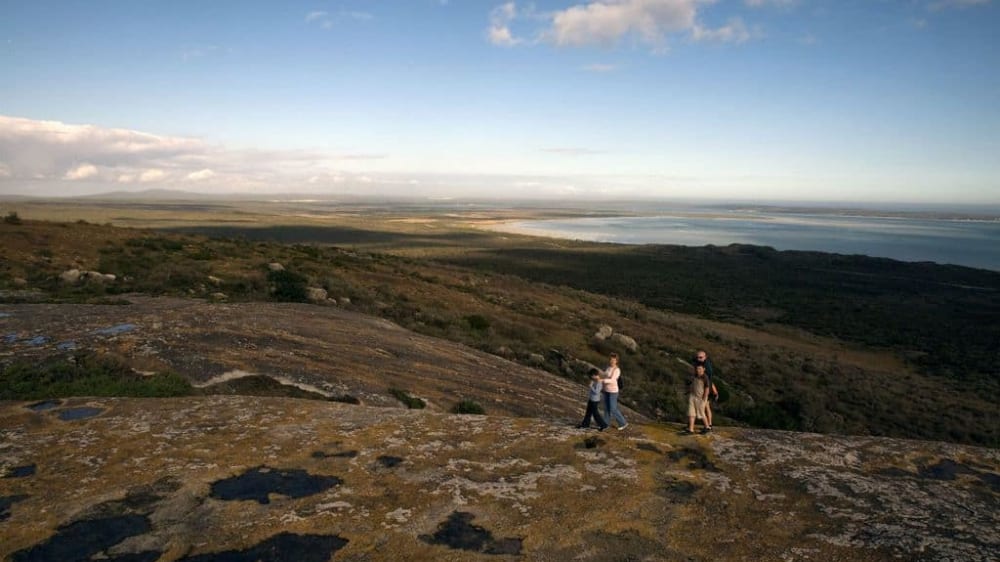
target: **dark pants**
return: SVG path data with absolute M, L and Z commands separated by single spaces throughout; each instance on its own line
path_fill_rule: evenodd
M 608 426 L 599 412 L 598 407 L 601 401 L 588 401 L 585 417 L 580 425 L 583 427 L 589 427 L 591 423 L 591 417 L 595 420 L 599 427 L 603 428 Z

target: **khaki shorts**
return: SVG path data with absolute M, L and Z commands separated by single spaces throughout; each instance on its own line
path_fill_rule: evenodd
M 706 402 L 701 398 L 689 395 L 688 402 L 687 417 L 694 417 L 697 419 L 702 419 L 705 415 L 705 408 Z

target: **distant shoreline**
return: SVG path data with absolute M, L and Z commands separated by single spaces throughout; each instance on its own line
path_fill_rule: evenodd
M 799 251 L 886 258 L 904 262 L 928 262 L 944 265 L 955 265 L 1000 272 L 1000 254 L 993 241 L 1000 239 L 1000 220 L 963 217 L 930 217 L 925 215 L 899 214 L 888 216 L 881 214 L 800 213 L 784 210 L 779 212 L 743 213 L 688 212 L 591 218 L 511 219 L 479 225 L 494 232 L 566 240 L 627 245 L 658 245 L 694 247 L 740 245 L 770 247 L 780 251 Z

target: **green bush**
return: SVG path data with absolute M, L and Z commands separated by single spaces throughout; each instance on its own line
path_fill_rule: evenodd
M 10 211 L 4 218 L 4 223 L 9 224 L 17 225 L 21 224 L 21 220 L 18 215 L 16 211 Z
M 278 271 L 270 271 L 268 275 L 268 281 L 272 288 L 272 298 L 279 301 L 286 302 L 307 302 L 307 279 L 302 275 L 286 270 L 280 270 Z
M 490 321 L 482 315 L 475 314 L 473 315 L 468 315 L 464 317 L 470 328 L 477 331 L 484 331 L 490 328 Z
M 485 411 L 481 405 L 471 400 L 463 400 L 454 406 L 452 412 L 458 414 L 471 414 L 484 415 Z
M 412 396 L 402 389 L 395 388 L 391 388 L 387 391 L 410 409 L 425 409 L 426 403 L 422 400 Z

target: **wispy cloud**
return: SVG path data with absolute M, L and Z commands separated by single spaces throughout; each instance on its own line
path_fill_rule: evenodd
M 517 10 L 515 2 L 508 2 L 494 8 L 491 12 L 490 17 L 490 25 L 487 31 L 487 38 L 493 44 L 499 46 L 510 47 L 522 42 L 522 40 L 514 37 L 510 28 L 510 24 L 517 16 Z
M 322 21 L 329 18 L 329 13 L 325 11 L 313 11 L 306 14 L 305 20 L 307 23 L 317 21 Z
M 992 0 L 935 0 L 927 4 L 928 9 L 932 11 L 937 11 L 946 9 L 961 8 L 966 8 L 978 6 L 983 6 L 989 4 Z
M 334 25 L 336 20 L 342 20 L 347 19 L 357 21 L 368 21 L 373 20 L 375 16 L 371 12 L 359 11 L 343 10 L 334 14 L 324 10 L 311 11 L 305 16 L 304 21 L 308 24 L 318 25 L 324 29 L 331 29 Z
M 612 72 L 618 69 L 618 66 L 613 64 L 599 63 L 594 63 L 592 64 L 584 65 L 581 69 L 588 72 L 601 73 L 605 73 Z
M 744 4 L 750 7 L 756 8 L 769 7 L 774 7 L 787 8 L 798 4 L 798 0 L 744 0 Z
M 207 57 L 219 53 L 222 49 L 216 45 L 209 45 L 205 46 L 202 46 L 186 48 L 181 52 L 181 58 L 185 61 Z
M 699 41 L 726 43 L 742 43 L 748 40 L 752 37 L 751 33 L 740 17 L 729 19 L 726 25 L 716 28 L 707 28 L 697 24 L 691 29 L 691 35 L 694 40 Z
M 809 46 L 813 46 L 819 44 L 819 38 L 815 35 L 811 33 L 807 32 L 800 35 L 796 40 L 800 45 Z
M 604 154 L 607 152 L 605 151 L 579 147 L 550 147 L 540 149 L 541 152 L 566 156 L 588 156 Z

